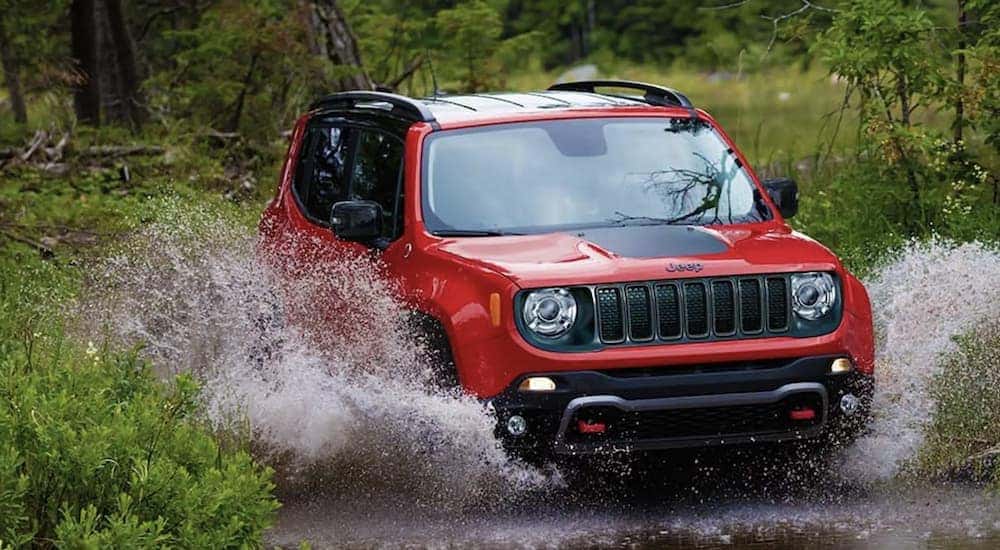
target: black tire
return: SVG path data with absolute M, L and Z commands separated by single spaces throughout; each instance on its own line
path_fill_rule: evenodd
M 418 312 L 413 312 L 413 325 L 417 333 L 417 337 L 423 342 L 426 353 L 426 357 L 431 369 L 431 383 L 438 389 L 448 392 L 460 392 L 461 388 L 456 365 L 447 333 L 441 323 L 436 319 L 428 315 Z

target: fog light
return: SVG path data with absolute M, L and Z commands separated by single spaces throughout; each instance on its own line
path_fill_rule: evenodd
M 520 436 L 526 433 L 527 429 L 527 422 L 522 416 L 514 415 L 509 418 L 507 422 L 507 429 L 510 434 L 514 436 Z
M 831 363 L 830 368 L 830 374 L 841 374 L 851 372 L 853 369 L 853 364 L 849 359 L 845 358 L 837 358 Z
M 851 416 L 857 412 L 860 407 L 860 400 L 854 394 L 845 394 L 840 401 L 840 407 L 843 413 L 848 416 Z
M 536 392 L 553 391 L 556 389 L 556 385 L 553 379 L 546 377 L 529 377 L 522 381 L 519 386 L 519 391 L 531 391 Z

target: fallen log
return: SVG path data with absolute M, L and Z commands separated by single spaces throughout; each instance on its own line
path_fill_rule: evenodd
M 31 158 L 38 149 L 42 147 L 44 143 L 48 140 L 48 133 L 42 130 L 38 130 L 35 134 L 24 153 L 20 155 L 21 161 L 26 162 Z
M 151 156 L 164 154 L 165 148 L 158 146 L 144 146 L 139 145 L 135 146 L 93 146 L 78 150 L 77 155 L 83 157 L 94 157 L 101 156 L 112 157 L 135 156 Z
M 53 258 L 55 255 L 53 249 L 43 243 L 34 240 L 17 234 L 5 228 L 0 228 L 0 235 L 1 235 L 9 239 L 26 245 L 38 251 L 41 256 L 46 259 Z

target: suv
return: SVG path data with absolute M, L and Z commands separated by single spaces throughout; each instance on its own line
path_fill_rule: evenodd
M 440 381 L 490 402 L 505 446 L 526 455 L 654 450 L 797 440 L 835 434 L 853 437 L 868 417 L 873 387 L 874 353 L 872 315 L 866 290 L 829 249 L 790 228 L 785 221 L 797 211 L 797 185 L 788 178 L 760 181 L 736 146 L 713 119 L 676 90 L 634 81 L 590 81 L 557 84 L 542 92 L 437 95 L 419 100 L 389 93 L 361 91 L 334 94 L 319 101 L 296 123 L 277 192 L 261 218 L 262 245 L 302 263 L 323 256 L 374 252 L 432 335 L 442 360 Z

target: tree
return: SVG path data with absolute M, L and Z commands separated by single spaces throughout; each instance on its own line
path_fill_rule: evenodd
M 861 117 L 872 143 L 878 144 L 877 151 L 889 165 L 902 168 L 909 191 L 908 225 L 911 231 L 917 231 L 921 225 L 919 216 L 922 208 L 917 158 L 924 143 L 925 133 L 915 131 L 914 112 L 922 100 L 932 100 L 944 86 L 941 63 L 932 55 L 928 55 L 928 44 L 934 25 L 924 10 L 903 5 L 899 0 L 854 0 L 837 13 L 830 28 L 821 34 L 817 47 L 833 73 L 846 80 L 849 85 L 848 94 L 857 94 L 861 102 Z
M 335 0 L 316 0 L 309 3 L 313 35 L 315 42 L 314 47 L 335 66 L 347 68 L 339 79 L 337 86 L 340 90 L 349 90 L 353 89 L 368 90 L 374 89 L 374 85 L 363 65 L 356 38 L 350 26 Z
M 114 50 L 115 66 L 122 105 L 122 112 L 125 116 L 126 122 L 134 128 L 138 128 L 145 119 L 145 103 L 140 89 L 141 79 L 135 46 L 125 18 L 121 0 L 103 0 L 105 5 L 105 12 Z
M 19 123 L 23 124 L 27 123 L 27 110 L 20 76 L 21 64 L 15 52 L 15 48 L 6 27 L 7 21 L 6 13 L 0 13 L 0 60 L 4 73 L 5 82 L 15 119 Z
M 74 106 L 77 118 L 82 123 L 96 126 L 100 124 L 101 96 L 99 85 L 98 44 L 98 31 L 95 8 L 95 0 L 72 0 L 70 10 L 71 38 L 71 54 L 75 61 L 78 72 L 78 82 L 74 90 Z

